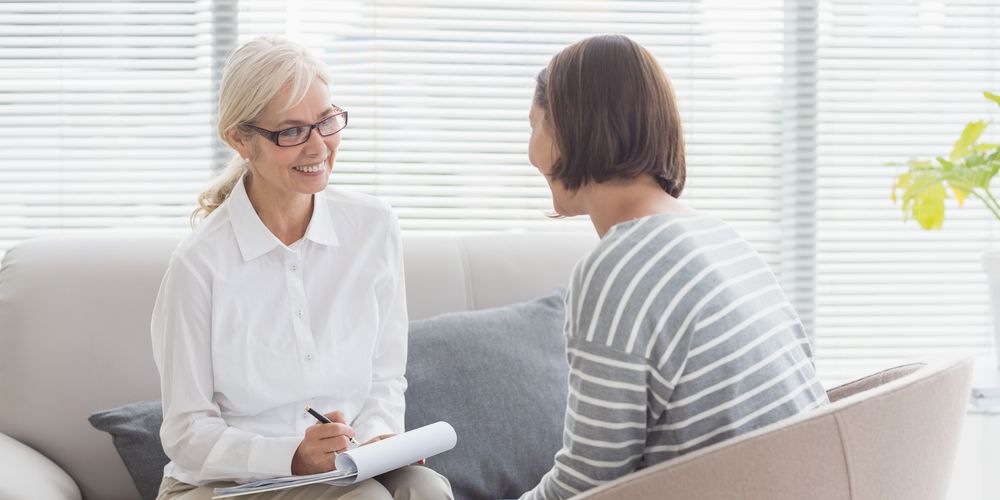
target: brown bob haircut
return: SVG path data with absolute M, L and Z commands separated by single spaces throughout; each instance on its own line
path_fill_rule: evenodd
M 666 192 L 677 198 L 682 193 L 686 177 L 683 134 L 675 97 L 668 79 L 655 57 L 647 50 L 627 37 L 620 35 L 601 35 L 579 41 L 559 52 L 537 76 L 534 102 L 544 113 L 560 155 L 550 174 L 572 192 L 591 182 L 600 183 L 612 180 L 634 179 L 642 175 L 651 175 Z

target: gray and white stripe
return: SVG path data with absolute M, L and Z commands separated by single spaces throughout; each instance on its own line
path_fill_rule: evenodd
M 802 324 L 767 265 L 745 240 L 723 222 L 708 216 L 657 215 L 623 223 L 612 228 L 594 251 L 575 268 L 567 295 L 566 335 L 570 385 L 563 448 L 556 454 L 554 467 L 524 499 L 564 499 L 628 473 L 793 416 L 828 402 L 814 371 L 811 348 Z

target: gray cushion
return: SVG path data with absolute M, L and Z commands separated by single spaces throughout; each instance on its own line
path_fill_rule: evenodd
M 479 311 L 452 313 L 410 323 L 406 427 L 410 429 L 441 420 L 451 422 L 459 439 L 455 449 L 427 460 L 428 465 L 450 480 L 457 500 L 490 499 L 516 497 L 536 485 L 553 464 L 553 456 L 561 447 L 566 399 L 568 371 L 565 352 L 563 296 L 561 292 L 529 302 Z
M 93 427 L 111 434 L 113 443 L 143 500 L 154 500 L 157 495 L 165 466 L 169 461 L 161 446 L 159 432 L 162 421 L 162 404 L 158 401 L 146 401 L 95 413 L 88 418 Z
M 411 429 L 441 420 L 453 424 L 459 439 L 454 450 L 428 459 L 428 466 L 450 479 L 457 500 L 470 500 L 515 497 L 536 485 L 553 464 L 553 456 L 560 447 L 565 408 L 568 375 L 565 355 L 563 291 L 525 303 L 471 312 L 452 313 L 410 323 L 406 402 L 406 429 Z M 164 466 L 169 462 L 160 445 L 159 431 L 162 420 L 162 404 L 158 401 L 147 401 L 96 413 L 88 419 L 95 428 L 110 433 L 116 448 L 144 500 L 155 500 Z

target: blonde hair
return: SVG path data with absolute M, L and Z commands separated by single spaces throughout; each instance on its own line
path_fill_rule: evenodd
M 279 92 L 288 87 L 290 96 L 283 109 L 287 110 L 301 102 L 314 79 L 318 78 L 327 86 L 330 81 L 325 65 L 302 45 L 278 36 L 261 36 L 243 44 L 230 55 L 224 68 L 219 90 L 218 117 L 218 133 L 221 139 L 234 150 L 232 158 L 210 187 L 198 196 L 198 208 L 192 213 L 191 222 L 192 226 L 218 208 L 227 198 L 240 178 L 249 171 L 250 159 L 242 158 L 236 151 L 228 136 L 233 131 L 248 139 L 254 132 L 246 125 L 255 121 Z

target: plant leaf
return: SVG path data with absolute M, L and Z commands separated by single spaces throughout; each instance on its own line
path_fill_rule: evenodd
M 955 184 L 949 183 L 949 186 L 955 195 L 957 202 L 960 207 L 964 206 L 964 201 L 969 193 L 969 191 Z
M 897 176 L 892 188 L 891 198 L 894 204 L 897 203 L 897 191 L 901 190 L 905 191 L 911 183 L 912 173 L 905 173 Z
M 983 93 L 986 98 L 991 100 L 995 102 L 999 105 L 1000 105 L 1000 95 L 997 95 L 987 91 Z
M 985 130 L 987 126 L 987 121 L 975 121 L 967 124 L 960 137 L 954 144 L 953 150 L 950 156 L 952 162 L 956 161 L 966 155 Z
M 914 203 L 924 196 L 927 191 L 936 187 L 944 193 L 943 183 L 944 179 L 941 172 L 937 170 L 912 170 L 900 177 L 900 187 L 902 191 L 902 209 L 904 214 L 904 218 L 908 218 L 911 213 Z
M 911 211 L 914 219 L 926 230 L 939 229 L 943 226 L 946 192 L 944 188 L 939 184 L 935 184 L 930 186 L 917 195 L 914 200 Z
M 960 187 L 968 191 L 977 188 L 983 189 L 988 191 L 992 177 L 996 174 L 991 171 L 990 165 L 981 154 L 975 153 L 966 157 L 967 161 L 963 163 L 957 168 L 952 169 L 941 176 L 951 184 L 957 183 L 962 185 Z

